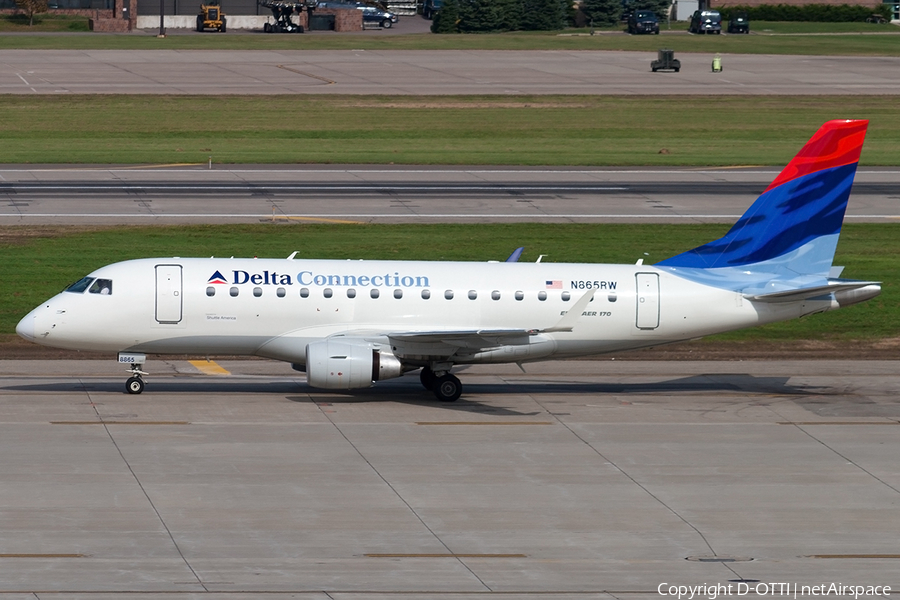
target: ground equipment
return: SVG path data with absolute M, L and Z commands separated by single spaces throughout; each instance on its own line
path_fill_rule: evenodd
M 680 60 L 674 58 L 674 50 L 670 49 L 658 49 L 658 59 L 651 62 L 651 67 L 653 72 L 657 72 L 659 70 L 673 70 L 676 72 L 680 72 Z
M 206 4 L 201 4 L 199 14 L 197 15 L 196 30 L 201 33 L 207 29 L 214 29 L 222 33 L 226 33 L 226 19 L 217 0 L 213 0 Z
M 265 22 L 263 29 L 267 33 L 303 33 L 304 29 L 302 25 L 293 22 L 291 18 L 293 13 L 302 14 L 305 8 L 310 14 L 318 2 L 315 0 L 308 0 L 305 2 L 290 2 L 282 0 L 258 0 L 258 5 L 268 8 L 272 11 L 275 21 L 274 23 Z

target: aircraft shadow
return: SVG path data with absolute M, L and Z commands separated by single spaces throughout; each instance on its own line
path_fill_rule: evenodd
M 446 407 L 460 406 L 467 402 L 465 395 L 501 396 L 510 394 L 525 395 L 541 394 L 554 395 L 627 395 L 631 394 L 654 395 L 709 393 L 764 394 L 790 396 L 824 395 L 828 393 L 828 388 L 788 384 L 790 377 L 761 377 L 743 373 L 695 375 L 660 381 L 632 383 L 543 380 L 526 376 L 508 379 L 501 383 L 468 383 L 463 376 L 464 398 L 454 403 L 437 403 Z M 228 395 L 255 394 L 270 394 L 283 395 L 295 402 L 313 401 L 340 403 L 389 401 L 410 402 L 437 402 L 431 393 L 421 387 L 417 376 L 407 376 L 399 379 L 382 382 L 371 388 L 359 390 L 322 390 L 310 387 L 301 380 L 255 377 L 251 379 L 225 378 L 217 380 L 182 377 L 175 379 L 148 379 L 145 394 L 151 396 L 155 393 L 182 393 Z M 0 391 L 32 393 L 88 392 L 125 394 L 124 380 L 94 381 L 71 380 L 0 386 Z

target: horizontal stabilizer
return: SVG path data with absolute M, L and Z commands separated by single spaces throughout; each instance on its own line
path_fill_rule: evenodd
M 874 286 L 872 297 L 880 293 L 880 282 L 864 281 L 841 281 L 822 286 L 810 287 L 756 295 L 744 295 L 748 300 L 771 303 L 781 303 L 794 302 L 813 299 L 818 299 L 828 295 L 854 290 L 860 290 L 870 286 Z

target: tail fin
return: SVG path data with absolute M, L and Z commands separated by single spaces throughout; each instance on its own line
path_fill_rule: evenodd
M 832 120 L 823 125 L 724 237 L 660 262 L 657 266 L 694 269 L 711 269 L 760 265 L 770 272 L 788 271 L 796 275 L 816 275 L 828 277 L 868 124 L 868 120 Z

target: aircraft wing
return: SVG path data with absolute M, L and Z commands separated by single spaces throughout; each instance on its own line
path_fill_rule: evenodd
M 445 330 L 396 332 L 387 334 L 391 344 L 401 355 L 434 355 L 447 356 L 461 349 L 476 351 L 510 345 L 526 345 L 530 343 L 530 337 L 545 333 L 570 332 L 593 297 L 595 290 L 590 290 L 584 294 L 554 326 L 546 328 L 518 329 Z
M 793 302 L 823 297 L 833 293 L 859 289 L 873 285 L 878 286 L 881 282 L 865 281 L 843 281 L 821 286 L 809 287 L 756 295 L 745 295 L 748 300 L 771 303 L 778 303 Z
M 499 330 L 439 331 L 405 332 L 387 334 L 392 346 L 427 345 L 445 345 L 453 348 L 482 349 L 506 345 L 515 345 L 528 344 L 531 336 L 537 334 L 536 330 L 513 329 Z

